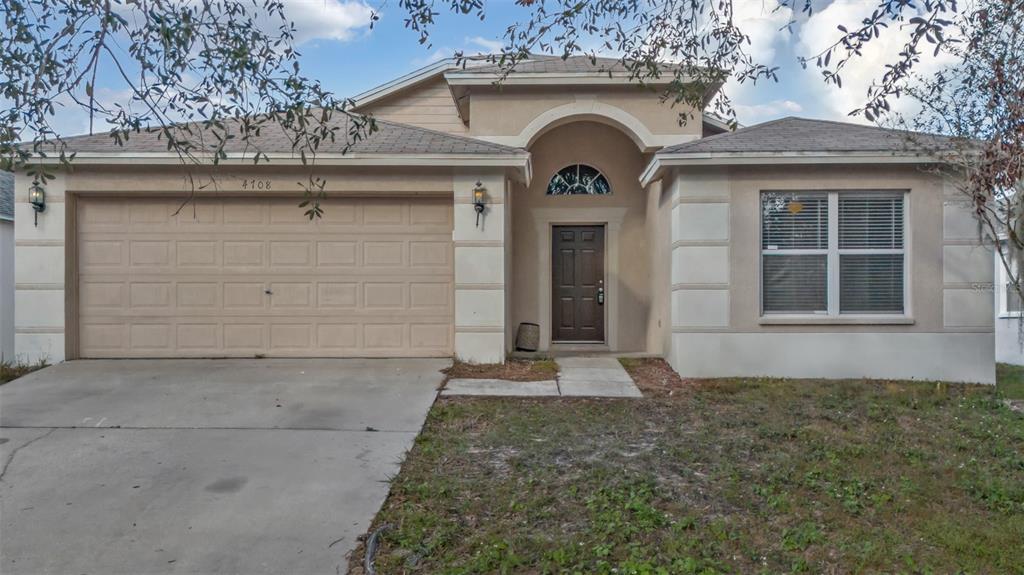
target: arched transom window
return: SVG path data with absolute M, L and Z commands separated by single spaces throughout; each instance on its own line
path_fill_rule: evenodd
M 551 178 L 547 190 L 547 195 L 603 195 L 612 194 L 608 179 L 596 169 L 590 166 L 582 164 L 575 164 L 561 169 Z

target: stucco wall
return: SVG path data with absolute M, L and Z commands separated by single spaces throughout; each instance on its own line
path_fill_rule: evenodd
M 939 178 L 912 167 L 870 167 L 790 166 L 786 167 L 735 167 L 730 169 L 677 171 L 673 179 L 673 335 L 669 359 L 683 376 L 889 377 L 994 382 L 991 292 L 978 287 L 992 282 L 991 252 L 977 245 L 976 228 L 948 185 Z M 793 326 L 767 323 L 760 315 L 760 190 L 772 190 L 909 190 L 909 321 L 843 323 L 826 320 L 805 321 Z
M 651 308 L 647 332 L 647 352 L 663 356 L 668 356 L 671 337 L 671 260 L 672 249 L 671 236 L 672 195 L 661 180 L 651 184 L 646 191 L 647 204 L 646 219 L 647 243 L 650 262 L 650 294 Z
M 14 221 L 0 220 L 0 361 L 14 361 Z
M 646 159 L 625 134 L 615 128 L 592 122 L 578 122 L 555 128 L 540 138 L 532 148 L 534 177 L 530 187 L 513 198 L 511 205 L 514 228 L 511 233 L 513 263 L 511 272 L 515 277 L 510 318 L 514 326 L 524 322 L 540 323 L 543 349 L 550 340 L 550 236 L 552 224 L 606 223 L 606 337 L 615 351 L 647 351 L 649 346 L 648 329 L 652 319 L 651 256 L 649 251 L 648 206 L 647 194 L 639 185 L 638 177 Z M 605 196 L 547 196 L 545 192 L 551 176 L 563 167 L 577 163 L 588 164 L 600 170 L 609 180 L 613 193 Z
M 562 124 L 583 120 L 591 120 L 608 123 L 632 132 L 650 146 L 664 146 L 693 140 L 701 137 L 702 125 L 699 114 L 681 125 L 680 114 L 691 109 L 660 101 L 659 93 L 646 88 L 633 86 L 595 88 L 566 86 L 552 87 L 503 86 L 499 87 L 474 87 L 469 100 L 470 116 L 469 135 L 509 145 L 528 146 L 541 134 Z
M 359 110 L 385 120 L 412 125 L 454 134 L 465 134 L 469 130 L 460 117 L 447 84 L 441 77 L 407 89 Z
M 1022 319 L 1017 317 L 1001 317 L 997 316 L 995 320 L 995 328 L 996 348 L 995 357 L 997 362 L 1018 365 L 1024 365 L 1024 342 L 1022 342 L 1020 330 Z

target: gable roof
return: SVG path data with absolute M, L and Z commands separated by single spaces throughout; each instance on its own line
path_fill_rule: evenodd
M 14 192 L 14 175 L 9 172 L 0 171 L 0 220 L 14 220 L 14 202 L 13 198 Z
M 361 108 L 415 85 L 417 85 L 440 76 L 449 70 L 458 70 L 478 65 L 487 65 L 486 56 L 469 56 L 464 57 L 460 66 L 456 58 L 445 58 L 372 88 L 353 97 L 352 100 L 356 109 Z
M 643 172 L 641 179 L 644 186 L 658 179 L 666 166 L 776 165 L 791 164 L 833 164 L 880 163 L 913 164 L 941 162 L 940 152 L 955 150 L 961 140 L 946 136 L 875 127 L 849 123 L 792 117 L 786 117 L 737 130 L 667 147 L 657 153 Z
M 511 68 L 498 62 L 500 56 L 488 56 L 486 64 L 479 61 L 470 66 L 445 71 L 444 76 L 450 86 L 490 85 L 497 82 L 506 85 L 550 85 L 573 84 L 583 85 L 668 84 L 675 80 L 675 75 L 679 68 L 677 64 L 664 62 L 658 64 L 659 77 L 634 78 L 632 72 L 620 59 L 579 55 L 567 57 L 533 54 L 516 62 Z M 721 87 L 716 84 L 710 90 L 711 95 Z
M 357 141 L 346 151 L 344 147 L 351 121 L 347 116 L 337 118 L 337 141 L 321 143 L 316 158 L 317 165 L 449 166 L 464 165 L 520 168 L 529 179 L 529 153 L 523 149 L 413 126 L 376 119 L 377 131 Z M 68 152 L 76 154 L 75 163 L 119 163 L 130 162 L 180 164 L 178 153 L 168 150 L 166 141 L 159 130 L 146 130 L 132 134 L 120 147 L 108 133 L 104 133 L 64 138 Z M 287 134 L 276 125 L 268 125 L 246 143 L 237 138 L 229 140 L 225 148 L 227 158 L 219 160 L 221 164 L 240 163 L 252 164 L 256 150 L 282 163 L 298 163 L 302 156 L 294 151 Z M 197 157 L 209 156 L 213 149 L 195 150 Z M 51 156 L 47 161 L 58 161 Z
M 452 84 L 464 83 L 471 84 L 491 84 L 506 72 L 498 62 L 501 54 L 480 54 L 471 56 L 445 58 L 363 92 L 351 98 L 356 109 L 363 108 L 406 89 L 443 76 Z M 594 59 L 584 55 L 574 56 L 564 59 L 560 56 L 531 53 L 528 57 L 517 62 L 513 73 L 514 79 L 505 78 L 507 83 L 514 83 L 520 79 L 534 79 L 539 76 L 572 77 L 587 77 L 598 83 L 629 83 L 629 72 L 619 59 L 599 57 Z M 674 72 L 676 65 L 665 63 L 662 69 L 667 73 Z M 646 79 L 647 83 L 657 82 L 652 79 Z M 672 78 L 666 78 L 666 84 Z
M 926 150 L 949 149 L 953 143 L 953 139 L 945 136 L 911 132 L 833 121 L 786 117 L 730 132 L 664 148 L 658 155 L 710 153 L 776 152 L 921 152 Z
M 374 119 L 378 130 L 355 142 L 347 151 L 347 154 L 466 154 L 481 155 L 526 153 L 521 149 L 410 125 L 378 119 Z M 159 153 L 168 151 L 166 138 L 161 137 L 161 131 L 156 129 L 132 133 L 124 145 L 118 145 L 108 133 L 102 133 L 64 138 L 69 150 L 80 154 L 110 152 L 123 153 Z M 271 154 L 290 154 L 293 148 L 287 133 L 277 125 L 268 125 L 263 127 L 258 135 L 250 137 L 248 143 L 236 137 L 230 140 L 224 150 L 230 154 L 236 154 L 258 150 Z M 338 118 L 332 127 L 336 129 L 338 137 L 335 142 L 324 142 L 317 152 L 325 154 L 340 154 L 344 152 L 345 138 L 353 123 L 347 115 Z M 237 124 L 237 120 L 227 122 Z

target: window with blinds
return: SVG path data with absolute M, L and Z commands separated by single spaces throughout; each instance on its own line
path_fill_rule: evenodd
M 763 192 L 761 197 L 762 219 L 762 308 L 764 314 L 818 314 L 822 315 L 905 314 L 905 192 Z
M 828 195 L 824 193 L 777 193 L 770 192 L 762 194 L 762 304 L 765 313 L 827 313 L 827 250 L 829 241 L 828 216 Z
M 850 193 L 838 194 L 839 313 L 902 314 L 904 309 L 904 212 L 904 193 Z

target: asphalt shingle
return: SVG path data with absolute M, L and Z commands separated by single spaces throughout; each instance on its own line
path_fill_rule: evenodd
M 581 55 L 565 58 L 548 55 L 532 55 L 528 58 L 517 62 L 512 73 L 607 73 L 611 72 L 626 73 L 630 71 L 619 59 L 598 57 L 592 60 L 589 56 Z M 464 72 L 470 74 L 502 74 L 505 70 L 500 64 L 493 64 L 468 67 L 464 70 L 458 69 L 460 73 Z M 662 64 L 662 70 L 668 72 L 676 68 L 670 64 Z
M 376 123 L 378 130 L 353 144 L 347 153 L 360 154 L 403 154 L 416 155 L 423 154 L 484 155 L 526 153 L 521 149 L 403 124 L 377 119 Z M 152 153 L 167 152 L 167 141 L 158 130 L 149 130 L 131 134 L 123 146 L 117 144 L 109 134 L 105 133 L 65 138 L 69 151 L 80 153 L 88 152 L 101 153 Z M 227 153 L 253 152 L 257 150 L 266 153 L 289 153 L 294 149 L 286 133 L 276 125 L 265 125 L 258 136 L 250 137 L 248 144 L 237 137 L 229 141 L 225 149 Z M 324 142 L 319 146 L 318 153 L 342 153 L 351 120 L 339 117 L 337 121 L 336 142 Z
M 950 149 L 955 145 L 955 140 L 945 136 L 897 130 L 832 121 L 787 117 L 722 134 L 664 148 L 659 154 L 753 153 L 766 152 L 887 152 L 928 151 Z

